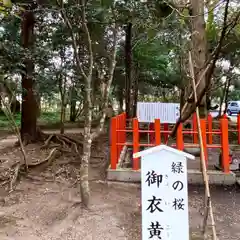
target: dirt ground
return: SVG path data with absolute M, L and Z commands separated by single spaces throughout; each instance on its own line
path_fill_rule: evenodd
M 49 166 L 44 172 L 36 172 L 28 177 L 21 177 L 20 181 L 15 190 L 11 194 L 6 196 L 5 201 L 1 203 L 0 214 L 0 240 L 122 240 L 141 240 L 141 214 L 138 204 L 140 201 L 140 186 L 131 184 L 109 183 L 104 181 L 101 168 L 102 164 L 102 159 L 98 158 L 101 164 L 97 165 L 98 157 L 91 162 L 90 174 L 91 194 L 91 206 L 90 210 L 86 210 L 79 204 L 80 200 L 79 188 L 74 178 L 73 168 L 77 169 L 76 165 L 63 164 L 59 165 L 53 164 L 54 168 Z M 212 187 L 212 196 L 218 234 L 220 240 L 240 240 L 240 230 L 239 226 L 240 218 L 240 190 L 236 187 L 227 188 L 223 187 Z M 189 186 L 189 200 L 190 226 L 191 232 L 198 233 L 202 222 L 204 208 L 203 207 L 204 192 L 202 187 L 198 186 Z M 0 154 L 0 159 L 16 155 L 13 151 L 4 155 Z M 0 142 L 1 149 L 12 143 L 9 136 L 7 143 Z M 106 150 L 107 146 L 100 148 L 103 152 L 101 156 L 106 159 Z

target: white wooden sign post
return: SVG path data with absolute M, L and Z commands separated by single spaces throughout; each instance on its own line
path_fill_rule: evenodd
M 142 204 L 142 240 L 146 240 L 150 239 L 155 240 L 189 240 L 189 229 L 188 206 L 187 158 L 192 160 L 196 157 L 186 153 L 164 145 L 160 145 L 134 154 L 133 157 L 136 158 L 141 157 L 141 172 Z

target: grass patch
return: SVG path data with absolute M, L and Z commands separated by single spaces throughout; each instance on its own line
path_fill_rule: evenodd
M 40 122 L 42 124 L 51 124 L 55 123 L 60 122 L 60 112 L 42 112 L 38 120 L 38 122 Z
M 2 129 L 6 129 L 4 128 L 8 129 L 10 128 L 9 121 L 5 114 L 3 113 L 1 113 L 0 116 L 0 128 Z M 15 121 L 18 127 L 19 125 L 20 127 L 21 121 L 21 115 L 19 114 L 15 114 L 14 117 Z
M 60 120 L 60 113 L 58 112 L 42 112 L 38 120 L 38 123 L 42 125 L 51 125 L 59 122 Z M 10 128 L 9 121 L 7 117 L 6 117 L 4 113 L 1 113 L 0 116 L 0 129 L 4 129 L 9 130 Z M 14 115 L 14 118 L 17 125 L 18 126 L 20 127 L 21 123 L 21 113 L 19 113 Z

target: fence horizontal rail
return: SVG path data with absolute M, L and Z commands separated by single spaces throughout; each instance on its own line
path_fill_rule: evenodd
M 116 116 L 111 119 L 111 168 L 116 169 L 119 160 L 120 154 L 124 146 L 133 147 L 133 153 L 139 152 L 140 147 L 152 147 L 163 143 L 167 143 L 173 124 L 167 124 L 165 123 L 161 124 L 161 119 L 156 119 L 154 123 L 149 123 L 149 129 L 147 130 L 139 128 L 141 124 L 137 118 L 131 119 L 126 119 L 126 112 Z M 222 167 L 224 172 L 228 174 L 229 170 L 229 133 L 238 133 L 237 140 L 240 145 L 240 115 L 238 115 L 237 120 L 236 129 L 229 128 L 228 118 L 224 115 L 219 121 L 213 121 L 211 114 L 205 119 L 201 119 L 200 121 L 203 140 L 205 159 L 207 165 L 208 153 L 207 149 L 221 149 L 222 153 Z M 186 122 L 191 123 L 191 128 L 184 129 L 184 124 L 180 123 L 177 131 L 175 143 L 169 143 L 169 145 L 183 151 L 184 148 L 190 148 L 199 147 L 198 138 L 197 121 L 196 114 L 193 114 L 192 119 Z M 150 140 L 148 144 L 141 141 L 142 133 L 147 134 Z M 139 170 L 139 159 L 133 159 L 133 170 Z M 184 143 L 184 135 L 192 136 L 192 143 Z M 213 136 L 215 135 L 220 136 L 220 144 L 216 143 L 213 143 Z M 213 128 L 213 123 L 218 123 L 220 129 Z M 132 137 L 127 135 L 127 133 L 132 133 Z

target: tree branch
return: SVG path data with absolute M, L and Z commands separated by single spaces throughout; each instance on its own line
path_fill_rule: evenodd
M 171 137 L 175 136 L 179 125 L 184 122 L 188 119 L 189 119 L 195 110 L 197 106 L 199 106 L 211 83 L 211 81 L 212 75 L 215 69 L 215 66 L 221 52 L 221 50 L 223 43 L 224 37 L 226 36 L 227 28 L 228 28 L 227 19 L 229 11 L 229 4 L 230 0 L 226 0 L 226 2 L 224 14 L 224 19 L 223 26 L 219 42 L 212 55 L 210 56 L 213 56 L 213 59 L 207 61 L 206 66 L 201 77 L 198 80 L 198 82 L 196 88 L 202 80 L 204 75 L 206 74 L 206 80 L 205 78 L 206 83 L 204 88 L 201 91 L 196 102 L 197 103 L 192 103 L 190 107 L 188 112 L 184 112 L 179 115 L 181 116 L 179 119 L 173 129 L 170 135 Z M 186 110 L 186 108 L 188 104 L 187 102 L 184 106 Z M 191 93 L 191 96 L 193 96 L 193 93 Z
M 87 76 L 83 69 L 82 64 L 79 57 L 78 52 L 77 42 L 73 29 L 72 25 L 70 21 L 64 8 L 63 0 L 57 0 L 58 5 L 62 8 L 61 9 L 60 12 L 63 19 L 65 23 L 70 31 L 71 36 L 72 40 L 72 44 L 74 52 L 74 55 L 76 60 L 77 68 L 82 76 L 83 76 L 86 81 L 87 77 Z
M 232 28 L 233 30 L 239 22 L 240 16 L 240 9 L 238 13 L 233 20 L 229 23 L 227 27 L 229 27 L 229 28 L 226 34 L 227 35 L 231 32 Z
M 108 106 L 108 102 L 110 90 L 113 78 L 115 68 L 116 64 L 117 45 L 117 27 L 115 22 L 113 25 L 113 44 L 111 58 L 111 63 L 109 69 L 109 77 L 106 88 L 104 93 L 103 104 L 103 112 L 101 117 L 100 120 L 98 129 L 92 135 L 92 139 L 96 138 L 103 130 L 106 116 L 106 111 Z M 112 8 L 113 17 L 115 18 L 115 10 Z

